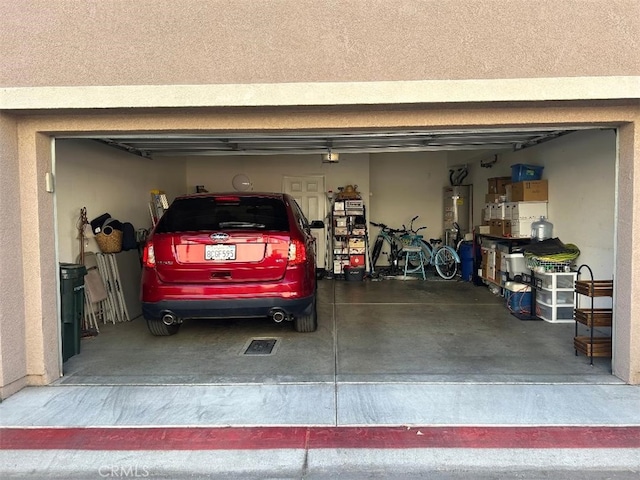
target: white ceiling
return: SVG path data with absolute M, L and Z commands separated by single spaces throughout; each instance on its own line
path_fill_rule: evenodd
M 228 133 L 188 134 L 154 134 L 95 136 L 82 137 L 99 141 L 111 146 L 145 157 L 167 156 L 256 155 L 342 153 L 369 153 L 456 150 L 514 151 L 542 143 L 586 127 L 538 128 L 443 130 L 363 131 L 329 131 L 267 133 L 263 132 L 232 134 Z

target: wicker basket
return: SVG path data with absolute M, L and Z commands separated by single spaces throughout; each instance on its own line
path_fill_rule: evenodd
M 108 234 L 101 232 L 95 235 L 95 239 L 102 253 L 117 253 L 122 251 L 122 246 L 123 232 L 119 230 L 110 228 L 111 229 L 103 229 L 108 231 Z

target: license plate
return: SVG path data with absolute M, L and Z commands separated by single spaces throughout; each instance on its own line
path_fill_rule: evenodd
M 205 260 L 235 260 L 236 256 L 236 245 L 205 245 Z

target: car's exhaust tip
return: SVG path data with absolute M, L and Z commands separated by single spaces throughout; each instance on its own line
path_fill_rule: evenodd
M 269 316 L 275 323 L 280 323 L 286 319 L 287 319 L 287 315 L 285 311 L 281 309 L 273 309 L 269 312 Z
M 162 317 L 161 316 L 162 321 L 165 325 L 170 326 L 179 323 L 181 323 L 179 319 L 174 313 L 170 312 L 163 312 Z

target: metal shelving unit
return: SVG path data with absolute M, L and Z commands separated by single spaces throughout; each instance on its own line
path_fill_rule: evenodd
M 362 199 L 354 198 L 350 199 L 336 199 L 332 206 L 332 241 L 333 275 L 345 275 L 345 267 L 361 267 L 366 270 L 367 266 L 368 246 L 366 216 L 366 209 Z

